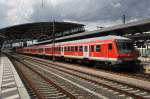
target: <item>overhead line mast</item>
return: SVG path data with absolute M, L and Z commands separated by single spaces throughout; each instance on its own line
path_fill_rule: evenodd
M 42 0 L 42 9 L 44 5 L 44 1 Z
M 123 16 L 123 21 L 122 19 L 124 25 L 126 22 L 126 17 L 124 13 Z

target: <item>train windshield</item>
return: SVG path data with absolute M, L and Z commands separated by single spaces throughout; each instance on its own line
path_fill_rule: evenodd
M 132 41 L 128 40 L 124 40 L 126 41 L 117 41 L 117 46 L 120 52 L 122 53 L 126 52 L 130 52 L 134 50 L 134 46 Z

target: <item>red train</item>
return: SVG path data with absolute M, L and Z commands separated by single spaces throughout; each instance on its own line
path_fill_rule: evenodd
M 134 48 L 132 40 L 124 37 L 111 35 L 109 36 L 105 36 L 101 37 L 91 38 L 79 40 L 69 41 L 65 42 L 55 43 L 55 47 L 53 44 L 37 45 L 32 46 L 28 47 L 22 48 L 17 49 L 17 52 L 22 53 L 36 55 L 43 55 L 47 56 L 52 57 L 53 53 L 57 58 L 65 59 L 80 60 L 93 61 L 95 62 L 107 64 L 107 65 L 112 66 L 119 64 L 134 63 L 137 59 L 139 55 L 139 52 Z

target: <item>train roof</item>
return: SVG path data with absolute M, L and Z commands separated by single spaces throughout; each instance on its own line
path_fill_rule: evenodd
M 109 36 L 105 36 L 99 37 L 91 38 L 79 40 L 70 41 L 68 42 L 69 41 L 66 42 L 56 43 L 56 45 L 59 44 L 57 45 L 62 44 L 75 43 L 87 41 L 91 41 L 104 40 L 132 40 L 130 39 L 125 37 L 113 35 L 107 35 Z M 52 44 L 47 44 L 50 45 Z
M 125 37 L 113 35 L 107 35 L 109 36 L 105 36 L 99 37 L 91 38 L 79 40 L 70 41 L 57 43 L 54 45 L 59 45 L 63 44 L 61 45 L 68 44 L 75 43 L 87 41 L 89 42 L 92 41 L 105 40 L 113 40 L 111 41 L 116 40 L 132 40 L 130 39 Z M 44 47 L 48 47 L 53 44 L 45 44 L 43 45 L 39 45 L 35 46 L 37 45 L 32 45 L 32 47 L 37 47 L 38 46 L 40 48 Z M 27 47 L 25 48 L 30 48 L 31 46 Z
M 115 39 L 124 40 L 131 40 L 129 38 L 121 36 L 111 35 L 107 35 L 109 36 L 96 37 L 96 39 L 103 40 L 117 40 Z M 92 37 L 92 39 L 93 39 L 93 38 Z

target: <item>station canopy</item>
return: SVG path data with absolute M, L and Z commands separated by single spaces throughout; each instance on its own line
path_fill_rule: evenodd
M 85 31 L 84 29 L 84 25 L 82 24 L 66 22 L 59 22 L 53 21 L 55 22 L 43 22 L 29 23 L 17 25 L 4 28 L 0 29 L 0 36 L 5 38 L 3 39 L 6 40 L 10 41 L 19 40 L 23 40 L 30 39 L 28 40 L 36 39 L 41 36 L 51 36 L 53 32 L 57 35 L 59 36 L 68 35 L 70 34 L 68 33 L 80 33 Z

